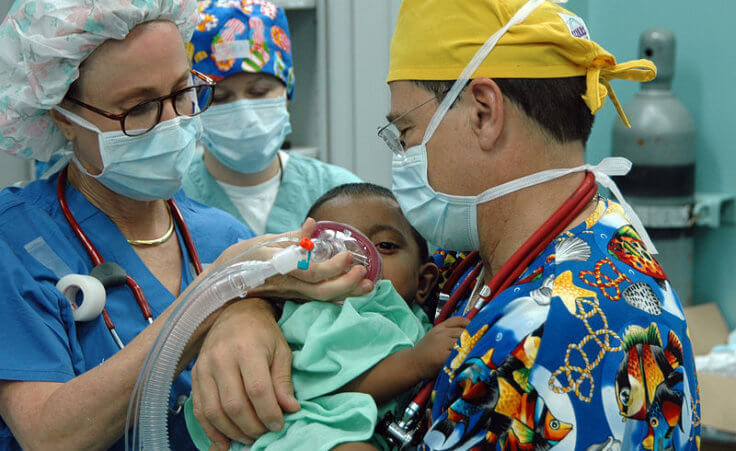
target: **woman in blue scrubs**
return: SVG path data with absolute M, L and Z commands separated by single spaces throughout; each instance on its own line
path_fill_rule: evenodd
M 212 108 L 201 115 L 204 128 L 202 144 L 185 180 L 185 191 L 191 198 L 226 211 L 247 225 L 256 233 L 282 233 L 298 228 L 311 205 L 328 190 L 341 184 L 360 182 L 359 178 L 348 170 L 291 152 L 280 150 L 291 128 L 287 102 L 294 94 L 294 75 L 291 40 L 286 15 L 282 8 L 268 1 L 256 2 L 242 6 L 240 2 L 204 1 L 200 3 L 200 20 L 188 48 L 192 60 L 192 67 L 217 81 L 217 87 Z
M 0 352 L 0 449 L 122 449 L 126 410 L 139 370 L 162 326 L 201 267 L 219 263 L 254 244 L 252 231 L 231 216 L 188 199 L 180 188 L 201 131 L 198 104 L 205 109 L 213 90 L 207 77 L 190 71 L 184 45 L 196 22 L 196 3 L 192 0 L 153 0 L 145 2 L 118 0 L 18 0 L 0 30 L 0 148 L 21 157 L 45 159 L 58 152 L 70 163 L 61 173 L 21 188 L 0 192 Z M 209 349 L 218 348 L 223 335 L 254 346 L 288 353 L 285 343 L 260 339 L 264 332 L 277 328 L 271 307 L 262 300 L 236 302 L 209 319 L 189 343 L 182 361 L 190 361 L 197 355 L 208 363 Z M 139 286 L 147 302 L 141 303 L 126 284 L 108 287 L 105 306 L 109 319 L 97 316 L 87 322 L 75 322 L 72 304 L 55 286 L 67 274 L 91 274 L 95 259 L 117 263 Z M 279 387 L 260 377 L 271 363 L 252 358 L 238 363 L 246 377 L 198 363 L 198 378 L 209 385 L 201 393 L 216 399 L 224 384 L 211 374 L 228 375 L 227 388 L 253 393 L 249 386 L 256 382 L 261 390 L 251 397 L 255 405 L 264 394 L 278 397 L 285 409 L 299 408 L 288 397 L 288 368 Z M 368 291 L 359 268 L 337 278 L 349 262 L 345 256 L 300 277 L 313 281 L 332 279 L 319 285 L 287 277 L 272 285 L 268 294 L 299 293 L 306 298 Z M 185 429 L 183 416 L 172 413 L 170 424 L 172 444 L 176 450 L 193 448 Z M 172 399 L 192 390 L 190 371 L 185 369 L 175 379 Z M 274 410 L 260 420 L 276 429 L 282 424 L 281 412 Z M 83 233 L 92 245 L 83 245 L 79 234 Z

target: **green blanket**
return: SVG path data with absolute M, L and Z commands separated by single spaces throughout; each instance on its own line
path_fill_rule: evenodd
M 427 317 L 418 307 L 410 308 L 395 290 L 389 281 L 380 281 L 373 292 L 366 296 L 347 299 L 343 305 L 323 302 L 287 303 L 279 324 L 293 352 L 293 380 L 296 396 L 302 406 L 299 412 L 285 415 L 285 428 L 277 433 L 268 433 L 251 446 L 251 450 L 292 450 L 297 449 L 328 450 L 341 443 L 371 440 L 379 417 L 395 407 L 396 401 L 381 406 L 380 411 L 369 395 L 357 393 L 333 393 L 368 370 L 390 354 L 414 345 L 430 327 Z M 209 450 L 210 443 L 194 417 L 190 400 L 185 407 L 187 426 L 195 445 L 201 450 Z M 234 443 L 231 450 L 247 449 L 242 445 Z

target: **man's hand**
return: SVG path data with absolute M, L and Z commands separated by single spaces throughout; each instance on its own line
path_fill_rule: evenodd
M 349 253 L 342 253 L 325 262 L 312 264 L 307 271 L 295 271 L 288 275 L 272 277 L 262 286 L 248 292 L 249 299 L 239 301 L 225 308 L 219 315 L 204 339 L 196 364 L 192 372 L 192 400 L 195 415 L 206 434 L 217 448 L 227 449 L 230 440 L 251 443 L 269 430 L 278 432 L 283 426 L 282 408 L 289 413 L 299 409 L 291 382 L 291 352 L 274 317 L 273 308 L 261 297 L 330 301 L 368 294 L 373 288 L 373 282 L 364 279 L 367 270 L 360 265 L 352 266 Z M 213 266 L 225 265 L 247 252 L 246 259 L 266 259 L 283 248 L 287 243 L 262 246 L 278 238 L 290 238 L 291 242 L 312 235 L 315 229 L 315 221 L 309 218 L 300 230 L 281 235 L 273 235 L 255 238 L 232 246 L 219 257 Z
M 413 348 L 413 355 L 417 369 L 422 379 L 432 379 L 440 372 L 446 360 L 463 331 L 469 323 L 468 319 L 461 317 L 454 317 L 448 319 L 431 329 Z
M 197 362 L 192 371 L 192 397 L 194 414 L 208 437 L 217 449 L 227 450 L 232 439 L 249 444 L 269 430 L 278 432 L 284 425 L 282 410 L 293 412 L 299 410 L 298 401 L 294 398 L 291 380 L 291 352 L 275 319 L 272 307 L 264 301 L 257 299 L 247 299 L 228 306 L 219 316 L 204 340 Z

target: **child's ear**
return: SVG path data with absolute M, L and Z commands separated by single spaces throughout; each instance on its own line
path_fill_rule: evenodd
M 420 305 L 424 305 L 429 298 L 439 280 L 440 273 L 438 267 L 433 263 L 426 263 L 419 269 L 419 278 L 418 289 L 414 301 Z

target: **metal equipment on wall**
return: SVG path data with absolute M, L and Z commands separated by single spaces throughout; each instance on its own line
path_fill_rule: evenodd
M 618 119 L 614 126 L 612 140 L 612 151 L 614 155 L 626 157 L 634 163 L 633 171 L 619 182 L 619 186 L 646 226 L 660 253 L 657 259 L 668 276 L 683 305 L 691 304 L 692 295 L 694 250 L 694 228 L 693 211 L 695 200 L 695 124 L 690 114 L 671 89 L 675 63 L 675 36 L 667 29 L 655 28 L 644 32 L 640 39 L 640 57 L 651 60 L 657 65 L 657 76 L 655 80 L 643 84 L 633 100 L 624 108 L 631 124 L 630 130 Z

